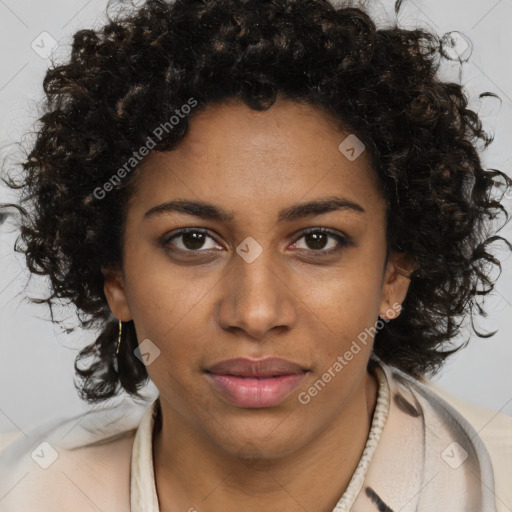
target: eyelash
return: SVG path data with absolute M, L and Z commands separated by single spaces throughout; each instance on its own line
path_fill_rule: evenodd
M 303 230 L 299 237 L 292 243 L 295 244 L 304 237 L 312 233 L 324 233 L 336 239 L 339 245 L 335 249 L 325 250 L 321 249 L 317 250 L 304 250 L 307 252 L 316 256 L 329 255 L 338 252 L 347 247 L 353 245 L 353 242 L 348 237 L 332 231 L 328 229 L 319 227 L 317 228 L 314 227 Z M 203 234 L 213 239 L 214 239 L 209 233 L 208 231 L 200 228 L 183 228 L 170 237 L 166 237 L 163 241 L 163 244 L 166 248 L 170 242 L 174 239 L 191 232 Z M 208 250 L 201 249 L 195 250 L 171 249 L 175 252 L 179 252 L 186 253 L 193 256 L 202 253 L 207 253 Z

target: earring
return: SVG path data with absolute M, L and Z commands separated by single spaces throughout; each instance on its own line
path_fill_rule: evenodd
M 120 372 L 119 371 L 118 360 L 119 347 L 120 347 L 122 331 L 122 323 L 123 322 L 119 321 L 119 328 L 117 346 L 114 359 L 113 362 L 113 366 L 116 373 Z
M 118 353 L 121 341 L 122 329 L 122 323 L 119 319 L 119 327 L 118 338 L 116 352 L 116 357 Z

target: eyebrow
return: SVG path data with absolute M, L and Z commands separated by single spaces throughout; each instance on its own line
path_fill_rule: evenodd
M 193 200 L 177 199 L 160 204 L 149 209 L 144 215 L 144 219 L 154 216 L 174 212 L 184 213 L 205 219 L 218 221 L 227 223 L 234 221 L 234 216 L 232 212 L 223 209 L 213 204 L 201 201 Z M 364 208 L 358 204 L 343 198 L 335 197 L 315 200 L 290 206 L 280 211 L 278 215 L 278 223 L 290 222 L 307 217 L 323 214 L 333 211 L 342 210 L 354 211 L 360 213 L 365 213 Z

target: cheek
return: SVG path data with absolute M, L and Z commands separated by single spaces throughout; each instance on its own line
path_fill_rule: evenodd
M 378 316 L 380 301 L 380 274 L 368 266 L 359 273 L 354 269 L 331 284 L 328 293 L 318 293 L 316 303 L 309 308 L 319 314 L 310 316 L 313 323 L 311 330 L 315 335 L 311 337 L 315 340 L 315 366 L 313 375 L 304 392 L 311 400 L 311 409 L 323 414 L 326 408 L 332 408 L 335 403 L 339 407 L 333 409 L 332 414 L 336 412 L 359 384 L 365 373 L 373 344 L 374 330 Z
M 339 333 L 350 332 L 351 328 L 359 326 L 366 326 L 369 321 L 375 321 L 379 311 L 381 296 L 381 280 L 380 265 L 362 264 L 358 263 L 354 265 L 348 265 L 338 271 L 332 273 L 324 279 L 315 280 L 316 284 L 312 287 L 309 277 L 309 289 L 304 301 L 318 316 L 319 320 L 335 327 L 335 332 Z
M 170 263 L 163 263 L 161 258 L 152 261 L 135 254 L 126 262 L 125 271 L 127 282 L 126 293 L 132 315 L 138 331 L 143 338 L 166 340 L 177 327 L 188 323 L 202 301 L 208 300 L 208 293 L 212 291 L 213 285 L 204 275 L 190 267 L 177 268 Z
M 139 344 L 148 338 L 158 349 L 158 357 L 146 368 L 151 379 L 159 389 L 172 389 L 177 392 L 181 390 L 180 382 L 190 379 L 191 361 L 198 361 L 204 355 L 206 310 L 211 300 L 210 295 L 216 291 L 215 284 L 190 267 L 186 269 L 173 268 L 171 264 L 154 263 L 141 266 L 142 258 L 133 253 L 131 258 L 125 262 L 125 272 L 128 284 L 126 290 Z
M 314 339 L 321 339 L 321 349 L 316 353 L 316 357 L 321 360 L 323 366 L 328 367 L 340 356 L 350 349 L 358 353 L 357 359 L 364 365 L 365 356 L 371 349 L 373 336 L 372 331 L 378 318 L 381 298 L 381 269 L 380 261 L 373 265 L 366 261 L 365 264 L 358 264 L 350 265 L 336 273 L 329 279 L 316 284 L 310 291 L 304 301 L 306 311 L 311 323 L 309 327 L 315 334 Z

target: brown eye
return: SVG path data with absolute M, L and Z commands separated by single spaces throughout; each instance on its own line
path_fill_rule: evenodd
M 172 249 L 185 252 L 206 251 L 206 250 L 216 248 L 217 245 L 213 239 L 208 233 L 209 232 L 196 228 L 184 228 L 172 236 L 167 238 L 164 242 L 166 246 L 171 245 L 175 247 Z M 209 238 L 215 243 L 210 247 L 204 247 Z
M 190 233 L 185 233 L 180 236 L 182 236 L 183 244 L 186 248 L 192 250 L 196 250 L 200 249 L 204 244 L 206 236 L 202 233 L 194 232 L 188 232 Z
M 352 244 L 350 240 L 346 236 L 326 230 L 325 228 L 312 228 L 302 233 L 304 234 L 293 244 L 297 249 L 298 241 L 304 239 L 306 247 L 302 249 L 310 252 L 329 253 L 335 252 L 347 246 Z
M 305 241 L 309 248 L 311 248 L 315 250 L 324 249 L 328 241 L 330 236 L 325 233 L 319 232 L 315 232 L 313 233 L 309 233 L 304 236 Z

